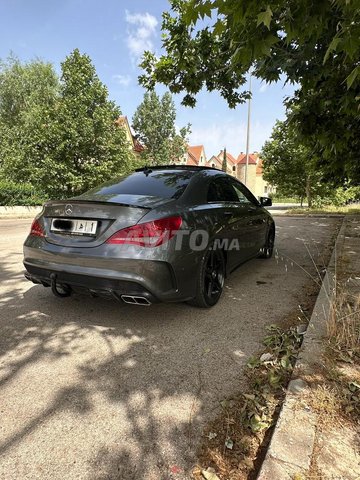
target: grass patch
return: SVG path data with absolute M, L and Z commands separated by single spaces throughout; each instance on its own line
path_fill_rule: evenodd
M 314 208 L 309 208 L 305 207 L 301 208 L 295 208 L 287 211 L 287 213 L 296 214 L 303 214 L 307 215 L 316 214 L 339 214 L 343 215 L 352 214 L 360 214 L 360 208 L 358 204 L 357 205 L 337 206 L 330 206 L 332 205 L 322 207 Z
M 327 324 L 327 336 L 329 346 L 338 357 L 339 360 L 350 361 L 356 357 L 360 357 L 360 295 L 354 298 L 339 292 L 336 299 L 331 306 L 330 313 Z
M 327 323 L 327 335 L 324 359 L 327 366 L 326 376 L 335 391 L 341 415 L 348 417 L 350 421 L 360 421 L 360 294 L 356 296 L 347 294 L 341 291 L 336 296 L 331 307 Z
M 323 444 L 325 438 L 330 444 L 333 430 L 344 432 L 344 426 L 348 432 L 354 431 L 357 436 L 360 422 L 360 295 L 354 296 L 346 295 L 338 286 L 336 295 L 333 301 L 327 323 L 327 335 L 324 340 L 321 366 L 319 363 L 318 370 L 312 374 L 304 377 L 309 384 L 311 388 L 307 395 L 301 400 L 317 413 L 317 432 L 311 466 L 306 478 L 320 480 L 328 478 L 325 473 L 319 468 L 318 464 L 322 449 L 318 448 L 320 439 Z M 349 450 L 347 462 L 356 462 L 352 457 L 353 453 Z M 340 454 L 337 460 L 340 464 L 344 461 Z
M 278 196 L 275 194 L 271 195 L 270 193 L 270 196 L 273 202 L 276 203 L 296 203 L 300 204 L 301 203 L 301 199 L 300 198 L 288 197 L 282 196 Z

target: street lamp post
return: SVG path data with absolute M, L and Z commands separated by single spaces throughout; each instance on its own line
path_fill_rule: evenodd
M 249 150 L 250 130 L 250 124 L 251 104 L 251 74 L 250 72 L 249 79 L 249 88 L 250 96 L 248 100 L 248 107 L 247 124 L 247 128 L 246 149 L 246 158 L 245 173 L 245 177 L 244 182 L 247 187 L 248 172 L 249 156 Z

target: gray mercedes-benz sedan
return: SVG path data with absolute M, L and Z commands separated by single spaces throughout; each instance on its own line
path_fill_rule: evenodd
M 271 200 L 263 196 L 258 201 L 246 187 L 234 178 L 216 169 L 204 167 L 173 166 L 141 168 L 128 175 L 112 180 L 77 197 L 64 201 L 51 201 L 45 204 L 43 210 L 35 219 L 24 245 L 25 276 L 33 282 L 51 288 L 55 295 L 65 297 L 74 292 L 86 293 L 95 296 L 108 296 L 130 304 L 147 305 L 156 302 L 169 302 L 186 301 L 202 308 L 214 306 L 221 296 L 226 276 L 243 262 L 257 256 L 268 258 L 272 256 L 275 234 L 274 220 L 264 207 L 272 204 Z

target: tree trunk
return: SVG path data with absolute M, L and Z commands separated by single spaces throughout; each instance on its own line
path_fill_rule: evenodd
M 304 199 L 302 194 L 300 197 L 300 206 L 303 207 L 303 199 Z
M 311 186 L 311 178 L 309 175 L 306 180 L 306 195 L 308 204 L 308 208 L 310 208 L 312 207 L 312 203 Z

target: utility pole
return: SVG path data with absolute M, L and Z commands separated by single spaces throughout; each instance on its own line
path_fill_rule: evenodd
M 245 173 L 245 177 L 244 182 L 247 187 L 248 174 L 249 154 L 249 150 L 250 130 L 250 124 L 251 104 L 251 74 L 250 72 L 249 79 L 249 88 L 250 96 L 248 100 L 248 107 L 247 124 L 247 128 L 246 149 L 246 158 Z

